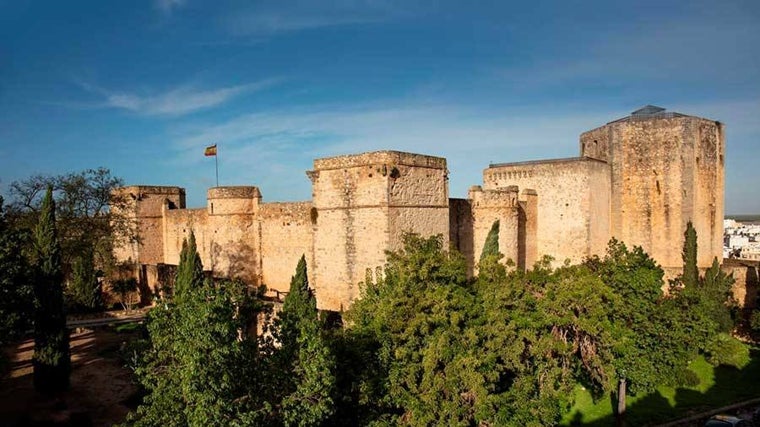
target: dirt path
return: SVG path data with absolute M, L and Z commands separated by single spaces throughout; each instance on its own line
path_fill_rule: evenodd
M 125 405 L 138 389 L 132 382 L 131 373 L 121 365 L 117 352 L 123 343 L 135 337 L 131 334 L 123 334 L 102 330 L 71 333 L 72 370 L 70 390 L 56 397 L 45 397 L 36 393 L 33 387 L 31 358 L 33 351 L 33 340 L 27 340 L 7 350 L 11 361 L 11 373 L 0 382 L 0 426 L 27 425 L 77 425 L 110 426 L 123 420 L 130 409 Z

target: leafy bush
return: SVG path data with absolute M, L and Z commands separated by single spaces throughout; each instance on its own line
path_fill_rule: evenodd
M 750 361 L 750 356 L 748 347 L 737 339 L 725 333 L 720 333 L 715 337 L 713 341 L 708 344 L 707 351 L 707 358 L 708 362 L 715 366 L 722 365 L 732 366 L 738 369 L 745 367 Z
M 128 278 L 126 279 L 119 279 L 112 282 L 111 288 L 114 293 L 118 294 L 120 298 L 120 302 L 125 311 L 127 310 L 129 305 L 129 301 L 127 300 L 127 296 L 138 289 L 138 284 L 136 278 Z
M 754 310 L 750 318 L 750 325 L 751 329 L 755 332 L 760 333 L 760 310 Z
M 92 252 L 77 258 L 73 264 L 72 279 L 68 286 L 67 291 L 65 296 L 69 307 L 72 311 L 96 311 L 102 309 L 102 291 L 94 265 Z
M 697 387 L 700 383 L 700 379 L 698 375 L 693 371 L 685 367 L 673 370 L 673 376 L 667 379 L 667 385 L 673 387 Z

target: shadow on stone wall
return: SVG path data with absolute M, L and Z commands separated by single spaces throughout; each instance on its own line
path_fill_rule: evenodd
M 728 274 L 732 274 L 735 280 L 734 288 L 734 293 L 740 306 L 746 308 L 754 308 L 759 306 L 758 303 L 760 284 L 760 261 L 746 260 L 732 258 L 730 259 L 724 259 L 721 269 Z
M 256 258 L 256 253 L 253 246 L 239 242 L 223 246 L 215 242 L 211 242 L 210 254 L 212 265 L 206 267 L 213 271 L 215 277 L 230 279 L 239 279 L 252 286 L 257 286 L 260 284 L 258 266 Z

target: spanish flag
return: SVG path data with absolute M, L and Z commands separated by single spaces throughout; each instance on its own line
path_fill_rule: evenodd
M 214 145 L 206 147 L 204 152 L 204 156 L 216 156 L 217 154 L 217 146 L 215 143 Z

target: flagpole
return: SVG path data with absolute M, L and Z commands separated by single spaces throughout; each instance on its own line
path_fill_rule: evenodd
M 216 180 L 216 187 L 219 187 L 218 172 L 218 144 L 215 144 L 216 148 L 215 159 Z

